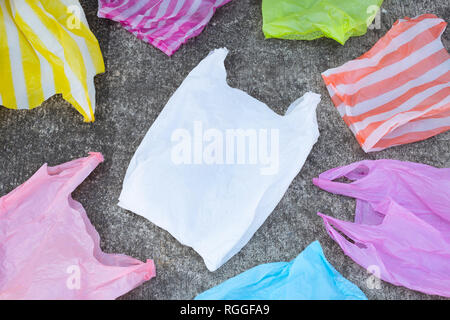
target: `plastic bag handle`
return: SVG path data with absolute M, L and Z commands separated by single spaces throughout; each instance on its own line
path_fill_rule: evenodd
M 288 119 L 293 117 L 299 120 L 303 119 L 305 116 L 305 114 L 312 115 L 314 119 L 314 123 L 317 125 L 316 115 L 316 111 L 317 107 L 321 100 L 321 95 L 317 94 L 313 92 L 309 91 L 299 98 L 292 103 L 286 111 L 285 115 Z
M 377 266 L 380 271 L 380 278 L 396 285 L 400 285 L 392 275 L 388 271 L 382 260 L 378 256 L 377 251 L 371 243 L 365 243 L 359 240 L 359 241 L 354 238 L 355 235 L 349 235 L 348 228 L 344 225 L 348 223 L 330 217 L 318 212 L 317 214 L 323 219 L 326 230 L 333 240 L 337 242 L 344 252 L 344 253 L 361 266 L 366 269 L 370 266 Z M 377 226 L 368 226 L 357 224 L 352 224 L 356 227 L 367 230 L 377 228 Z M 352 243 L 343 237 L 337 230 L 338 230 L 354 241 L 355 243 Z M 356 243 L 360 243 L 366 245 L 365 249 L 358 247 Z
M 9 210 L 9 205 L 20 201 L 25 193 L 31 192 L 36 185 L 41 183 L 42 179 L 58 182 L 58 188 L 51 191 L 54 193 L 53 199 L 57 199 L 59 195 L 69 196 L 103 160 L 103 156 L 99 153 L 92 152 L 87 157 L 74 160 L 52 167 L 48 166 L 45 164 L 30 178 L 25 182 L 6 195 L 0 198 L 0 215 L 1 215 Z
M 344 183 L 332 181 L 345 176 L 359 167 L 363 165 L 367 167 L 370 171 L 372 167 L 371 161 L 365 160 L 364 161 L 356 162 L 349 165 L 335 168 L 329 170 L 319 175 L 319 177 L 313 179 L 313 184 L 326 191 L 333 193 L 360 199 L 366 200 L 361 192 L 360 193 L 361 189 L 359 183 L 362 179 L 356 180 L 350 183 Z
M 339 220 L 323 214 L 319 212 L 317 214 L 321 217 L 328 226 L 331 222 L 334 225 L 336 229 L 340 231 L 348 237 L 355 242 L 363 242 L 355 231 L 356 230 L 363 232 L 369 231 L 365 229 L 373 227 L 364 225 L 356 224 L 352 222 L 348 222 Z M 349 241 L 344 238 L 343 239 L 348 242 Z M 334 228 L 332 227 L 330 226 L 330 228 Z M 342 237 L 339 233 L 338 234 Z
M 59 179 L 65 175 L 71 175 L 66 180 L 60 191 L 66 195 L 70 195 L 91 173 L 98 165 L 100 163 L 104 161 L 103 156 L 99 153 L 95 152 L 91 152 L 88 157 L 83 158 L 71 161 L 55 167 L 49 167 L 47 171 L 56 171 L 55 178 Z
M 339 220 L 330 217 L 318 212 L 317 214 L 323 219 L 325 227 L 328 233 L 333 240 L 337 242 L 344 252 L 344 253 L 350 257 L 356 262 L 362 266 L 367 268 L 363 254 L 361 253 L 361 249 L 355 243 L 363 243 L 362 241 L 359 241 L 353 232 L 349 232 L 349 229 Z M 349 238 L 355 242 L 354 244 L 349 241 L 336 230 L 340 231 L 344 234 Z M 335 227 L 331 225 L 330 221 L 332 222 Z
M 201 61 L 189 74 L 185 81 L 190 78 L 197 77 L 212 79 L 221 83 L 227 84 L 227 73 L 224 62 L 228 54 L 228 50 L 225 48 L 219 48 L 221 49 L 216 49 L 210 52 L 208 56 Z

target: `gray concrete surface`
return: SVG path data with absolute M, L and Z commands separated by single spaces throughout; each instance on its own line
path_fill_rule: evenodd
M 11 111 L 0 107 L 0 194 L 4 195 L 25 181 L 45 162 L 54 165 L 84 156 L 90 151 L 101 151 L 107 160 L 74 192 L 74 198 L 82 203 L 102 239 L 101 246 L 107 252 L 123 253 L 141 259 L 151 258 L 155 260 L 158 276 L 126 295 L 122 299 L 190 299 L 199 293 L 261 263 L 291 260 L 309 244 L 316 239 L 321 242 L 328 260 L 346 277 L 358 285 L 370 299 L 433 299 L 437 298 L 383 282 L 380 290 L 369 290 L 365 282 L 368 276 L 365 270 L 344 255 L 339 246 L 328 237 L 321 221 L 315 213 L 319 210 L 342 219 L 353 219 L 355 201 L 324 192 L 313 186 L 311 179 L 327 169 L 364 159 L 378 159 L 387 158 L 419 162 L 441 167 L 450 167 L 450 131 L 422 142 L 392 148 L 382 152 L 365 154 L 334 108 L 319 73 L 329 68 L 337 66 L 366 52 L 391 26 L 397 18 L 425 13 L 434 13 L 448 21 L 450 17 L 450 9 L 446 0 L 386 0 L 383 5 L 380 30 L 371 30 L 366 36 L 350 39 L 344 47 L 332 40 L 300 41 L 265 40 L 261 31 L 261 0 L 234 0 L 219 10 L 202 34 L 185 45 L 171 58 L 149 45 L 137 39 L 114 22 L 96 17 L 97 0 L 82 0 L 91 28 L 99 40 L 105 60 L 107 72 L 96 77 L 97 98 L 96 123 L 83 124 L 81 115 L 59 96 L 55 96 L 33 111 Z M 199 256 L 191 249 L 180 244 L 166 232 L 141 217 L 122 209 L 116 205 L 127 166 L 139 143 L 170 97 L 188 73 L 211 49 L 225 46 L 231 51 L 226 62 L 229 84 L 246 92 L 269 105 L 277 112 L 283 114 L 291 102 L 309 90 L 322 94 L 323 99 L 318 109 L 318 117 L 321 136 L 300 173 L 295 179 L 276 209 L 247 245 L 227 263 L 214 273 L 209 272 Z M 444 45 L 449 49 L 450 32 L 446 31 L 443 38 Z

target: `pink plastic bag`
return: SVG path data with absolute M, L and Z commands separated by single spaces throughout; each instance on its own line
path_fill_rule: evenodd
M 328 233 L 355 262 L 368 269 L 379 271 L 380 278 L 391 283 L 426 293 L 450 297 L 450 168 L 439 169 L 422 164 L 392 160 L 381 160 L 371 161 L 367 160 L 327 171 L 312 181 L 316 186 L 333 193 L 349 196 L 357 199 L 355 223 L 346 222 L 318 213 L 323 219 Z M 343 177 L 354 181 L 348 184 L 331 181 Z M 351 241 L 347 240 L 342 234 L 348 237 Z
M 81 204 L 71 198 L 71 193 L 96 167 L 104 159 L 100 153 L 91 153 L 89 157 L 79 159 L 54 167 L 42 166 L 28 181 L 0 199 L 0 300 L 5 299 L 113 299 L 122 295 L 155 276 L 155 269 L 152 259 L 145 263 L 122 254 L 107 254 L 102 252 L 99 245 L 99 235 L 91 224 Z
M 99 7 L 98 16 L 102 18 L 107 18 L 121 23 L 126 29 L 134 34 L 140 39 L 149 43 L 160 49 L 165 53 L 170 56 L 183 44 L 189 39 L 200 34 L 212 17 L 216 9 L 232 0 L 149 0 L 145 1 L 141 0 L 99 0 Z

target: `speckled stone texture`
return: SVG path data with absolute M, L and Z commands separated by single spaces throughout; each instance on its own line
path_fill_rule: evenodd
M 450 167 L 450 131 L 424 141 L 369 154 L 364 153 L 332 104 L 320 74 L 329 68 L 338 66 L 365 53 L 392 25 L 398 18 L 426 13 L 434 13 L 447 21 L 450 17 L 448 2 L 443 0 L 386 0 L 382 6 L 381 29 L 369 31 L 365 36 L 350 39 L 344 47 L 330 39 L 306 41 L 265 40 L 262 33 L 261 0 L 234 0 L 218 10 L 210 23 L 200 36 L 191 40 L 170 58 L 150 45 L 136 38 L 117 23 L 96 17 L 97 0 L 82 0 L 91 28 L 99 40 L 105 60 L 107 72 L 96 77 L 97 99 L 95 124 L 83 123 L 81 115 L 58 95 L 31 111 L 12 111 L 0 107 L 0 194 L 4 195 L 25 181 L 45 162 L 54 165 L 84 156 L 90 151 L 101 151 L 107 160 L 74 192 L 74 198 L 82 203 L 102 239 L 101 246 L 106 252 L 123 253 L 140 259 L 153 258 L 157 267 L 157 277 L 121 298 L 126 299 L 191 299 L 201 292 L 259 264 L 294 259 L 311 241 L 319 240 L 328 259 L 340 273 L 359 286 L 370 299 L 433 299 L 437 298 L 382 282 L 381 289 L 369 289 L 366 284 L 369 274 L 345 255 L 326 233 L 321 220 L 316 214 L 318 210 L 341 219 L 352 220 L 355 204 L 352 199 L 330 194 L 313 186 L 311 179 L 327 169 L 365 159 L 395 159 L 418 162 L 440 167 Z M 226 46 L 231 51 L 226 62 L 229 84 L 246 92 L 267 104 L 277 112 L 283 115 L 291 102 L 309 90 L 322 94 L 322 101 L 318 109 L 318 118 L 321 135 L 299 175 L 295 179 L 276 209 L 244 248 L 216 272 L 210 273 L 197 253 L 180 244 L 168 233 L 143 218 L 117 206 L 121 186 L 129 161 L 147 131 L 171 96 L 189 72 L 213 49 Z M 443 37 L 444 46 L 449 49 L 450 33 L 447 29 Z

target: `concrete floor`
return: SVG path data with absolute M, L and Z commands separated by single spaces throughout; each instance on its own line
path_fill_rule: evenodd
M 90 151 L 101 151 L 106 159 L 76 191 L 73 197 L 82 203 L 102 239 L 101 246 L 107 252 L 123 253 L 143 260 L 149 258 L 155 259 L 158 276 L 124 296 L 123 299 L 191 299 L 199 293 L 258 264 L 291 260 L 315 239 L 319 240 L 329 261 L 346 277 L 360 287 L 370 299 L 433 299 L 437 298 L 383 282 L 380 290 L 368 289 L 366 282 L 368 275 L 365 270 L 348 258 L 326 233 L 321 220 L 316 214 L 318 210 L 342 219 L 352 220 L 354 212 L 354 201 L 324 192 L 313 186 L 311 179 L 327 169 L 364 159 L 397 159 L 424 163 L 438 167 L 450 167 L 450 131 L 425 141 L 402 146 L 371 154 L 365 154 L 334 108 L 319 73 L 329 68 L 338 66 L 363 54 L 387 31 L 398 18 L 426 13 L 434 13 L 448 21 L 450 17 L 448 2 L 443 0 L 386 0 L 383 5 L 380 30 L 369 31 L 365 36 L 350 39 L 344 47 L 332 40 L 300 41 L 265 40 L 262 33 L 261 0 L 234 0 L 219 10 L 202 34 L 185 45 L 171 58 L 149 45 L 137 39 L 116 23 L 96 17 L 97 0 L 81 0 L 92 30 L 99 40 L 105 60 L 107 72 L 96 77 L 97 101 L 95 124 L 83 124 L 81 115 L 59 96 L 55 96 L 33 111 L 12 111 L 0 107 L 0 194 L 4 195 L 25 181 L 45 162 L 54 165 L 84 156 Z M 139 143 L 170 97 L 186 76 L 213 48 L 226 47 L 231 51 L 226 62 L 229 84 L 246 92 L 269 105 L 277 112 L 283 114 L 290 103 L 309 90 L 322 94 L 323 99 L 318 109 L 318 117 L 321 136 L 300 173 L 295 179 L 276 209 L 247 245 L 227 263 L 214 273 L 208 271 L 200 257 L 191 249 L 180 244 L 166 232 L 141 217 L 122 209 L 116 205 L 127 166 Z M 449 50 L 450 34 L 447 30 L 443 37 L 444 46 Z

